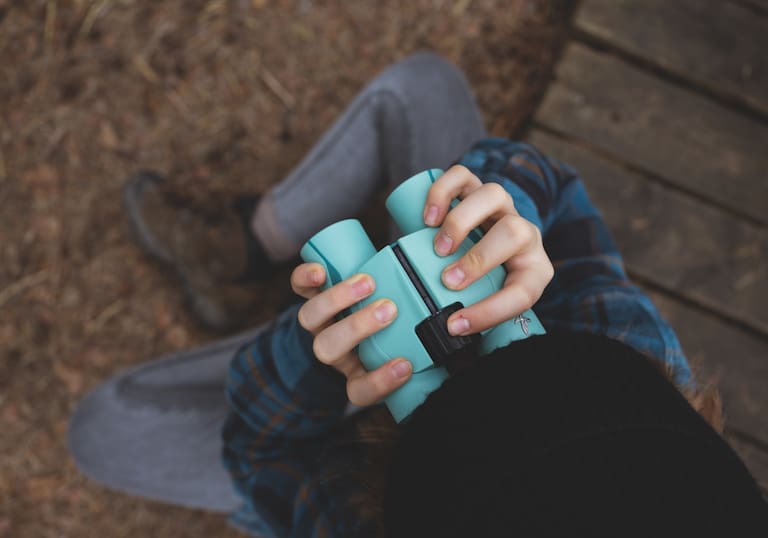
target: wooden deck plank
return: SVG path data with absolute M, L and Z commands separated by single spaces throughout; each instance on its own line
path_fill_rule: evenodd
M 576 27 L 603 42 L 648 61 L 679 76 L 745 103 L 763 113 L 768 114 L 768 45 L 768 18 L 756 14 L 752 8 L 726 1 L 714 3 L 698 0 L 586 0 L 580 7 L 575 20 Z
M 643 279 L 670 290 L 768 334 L 768 233 L 763 229 L 716 208 L 705 205 L 683 194 L 647 180 L 640 174 L 628 170 L 584 148 L 534 129 L 527 138 L 545 152 L 569 163 L 580 171 L 591 198 L 603 214 L 630 269 Z
M 726 438 L 743 459 L 763 490 L 768 493 L 768 353 L 768 237 L 765 225 L 768 221 L 768 127 L 764 121 L 768 108 L 768 48 L 768 0 L 724 0 L 715 4 L 693 0 L 583 0 L 574 22 L 584 42 L 615 53 L 600 53 L 574 42 L 566 49 L 553 82 L 533 122 L 560 136 L 533 129 L 528 140 L 579 168 L 591 197 L 602 211 L 624 255 L 630 274 L 651 285 L 647 292 L 673 326 L 700 379 L 717 378 L 726 411 Z M 757 111 L 757 121 L 744 115 L 750 109 Z
M 720 320 L 658 293 L 648 292 L 651 298 L 678 335 L 686 355 L 703 380 L 715 378 L 722 395 L 726 416 L 726 427 L 749 435 L 765 444 L 768 440 L 768 394 L 765 388 L 768 377 L 768 340 L 726 324 Z
M 752 6 L 753 8 L 757 9 L 759 13 L 764 13 L 768 12 L 768 0 L 733 0 L 737 3 L 744 5 Z
M 542 150 L 575 166 L 581 173 L 590 196 L 603 215 L 616 240 L 631 274 L 707 305 L 714 310 L 746 322 L 748 317 L 760 316 L 762 330 L 768 325 L 764 299 L 768 295 L 764 275 L 750 284 L 755 287 L 740 294 L 729 291 L 731 282 L 741 280 L 756 268 L 766 271 L 766 241 L 764 231 L 729 214 L 697 203 L 686 196 L 651 182 L 585 149 L 534 129 L 527 139 Z M 764 388 L 768 375 L 768 339 L 726 323 L 718 318 L 656 293 L 651 293 L 652 298 L 677 332 L 687 356 L 695 364 L 699 364 L 703 377 L 718 376 L 731 427 L 768 442 L 768 391 Z M 700 266 L 710 267 L 707 271 L 699 271 Z M 752 246 L 737 248 L 736 244 Z
M 765 149 L 768 138 L 768 126 L 728 110 L 701 96 L 657 79 L 642 70 L 624 64 L 617 58 L 591 50 L 581 44 L 570 44 L 557 68 L 557 80 L 551 85 L 535 118 L 535 122 L 582 140 L 635 166 L 731 210 L 763 223 L 768 222 L 768 183 L 765 179 L 768 166 L 768 153 Z

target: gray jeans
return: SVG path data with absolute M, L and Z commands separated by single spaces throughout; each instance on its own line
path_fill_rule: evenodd
M 292 258 L 311 235 L 332 223 L 358 214 L 377 190 L 394 187 L 417 172 L 429 168 L 445 168 L 458 159 L 473 143 L 486 136 L 481 117 L 464 76 L 457 68 L 434 54 L 419 52 L 383 71 L 360 93 L 293 171 L 264 196 L 254 215 L 253 230 L 275 262 Z
M 361 92 L 288 177 L 264 196 L 253 217 L 254 230 L 274 260 L 293 258 L 307 238 L 328 224 L 357 214 L 378 189 L 392 187 L 422 169 L 448 166 L 474 143 L 486 135 L 475 101 L 463 75 L 457 68 L 432 53 L 417 53 L 384 70 Z M 223 389 L 228 365 L 236 350 L 261 329 L 257 329 L 192 350 L 161 357 L 114 376 L 88 394 L 79 405 L 71 419 L 68 438 L 71 454 L 82 472 L 106 486 L 140 496 L 189 507 L 221 511 L 234 511 L 240 502 L 221 463 L 221 428 L 228 412 Z

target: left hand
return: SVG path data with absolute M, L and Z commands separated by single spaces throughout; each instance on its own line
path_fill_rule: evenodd
M 513 199 L 505 189 L 496 183 L 483 183 L 464 166 L 457 165 L 452 167 L 436 180 L 430 188 L 424 210 L 424 222 L 429 226 L 441 226 L 435 237 L 435 252 L 443 256 L 453 253 L 472 230 L 479 226 L 485 232 L 481 240 L 458 260 L 446 267 L 442 274 L 442 281 L 449 289 L 458 290 L 464 289 L 498 265 L 503 265 L 507 272 L 502 289 L 479 302 L 455 312 L 447 321 L 450 334 L 461 335 L 477 333 L 506 321 L 532 307 L 554 275 L 554 269 L 544 249 L 541 234 L 537 227 L 519 215 L 514 206 Z M 461 200 L 452 210 L 449 205 L 455 197 Z

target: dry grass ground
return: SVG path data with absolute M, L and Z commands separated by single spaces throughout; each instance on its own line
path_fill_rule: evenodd
M 178 509 L 108 491 L 80 476 L 70 461 L 64 444 L 68 416 L 84 392 L 117 370 L 159 354 L 188 347 L 218 337 L 199 328 L 184 309 L 176 283 L 140 254 L 125 227 L 119 191 L 125 176 L 139 167 L 159 168 L 192 194 L 262 190 L 283 177 L 360 87 L 380 69 L 412 51 L 429 48 L 445 55 L 466 70 L 493 134 L 508 135 L 518 132 L 541 94 L 562 40 L 572 2 L 520 0 L 285 1 L 259 0 L 0 0 L 0 429 L 0 536 L 236 536 L 220 515 Z M 252 322 L 269 317 L 276 306 L 272 301 Z

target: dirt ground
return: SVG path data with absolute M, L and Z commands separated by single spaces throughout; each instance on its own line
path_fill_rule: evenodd
M 566 0 L 366 0 L 343 2 L 256 0 L 0 0 L 0 429 L 0 536 L 26 537 L 49 536 L 237 536 L 221 515 L 180 509 L 112 492 L 82 477 L 70 461 L 65 442 L 67 419 L 79 399 L 99 382 L 120 369 L 158 355 L 214 339 L 221 335 L 204 331 L 185 310 L 176 282 L 140 253 L 126 228 L 119 191 L 126 176 L 139 167 L 159 169 L 191 193 L 260 191 L 281 179 L 364 83 L 385 66 L 411 52 L 424 49 L 436 50 L 463 67 L 476 91 L 490 130 L 496 135 L 518 134 L 542 93 L 565 35 L 573 3 Z M 274 314 L 274 300 L 250 321 L 255 323 Z

